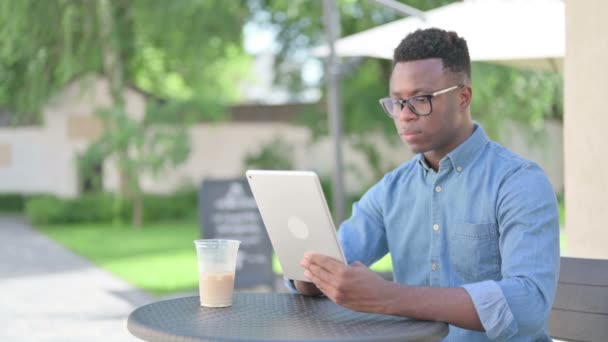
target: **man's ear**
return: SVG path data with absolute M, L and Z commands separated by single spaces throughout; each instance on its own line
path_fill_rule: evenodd
M 470 105 L 472 100 L 472 87 L 468 85 L 464 85 L 466 86 L 460 91 L 459 100 L 459 104 L 461 109 L 463 110 L 467 109 Z

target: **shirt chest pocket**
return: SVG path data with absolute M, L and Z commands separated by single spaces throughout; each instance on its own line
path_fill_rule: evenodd
M 498 236 L 495 224 L 475 224 L 464 222 L 460 222 L 455 224 L 449 232 L 449 255 L 452 266 L 457 273 L 467 282 L 473 282 L 490 279 L 500 279 L 500 261 L 498 241 Z

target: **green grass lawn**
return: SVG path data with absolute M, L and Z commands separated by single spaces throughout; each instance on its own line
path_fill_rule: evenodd
M 139 288 L 156 295 L 163 295 L 176 292 L 196 289 L 198 279 L 196 254 L 193 242 L 199 235 L 197 223 L 165 223 L 147 225 L 138 231 L 128 226 L 116 226 L 100 224 L 64 225 L 44 227 L 40 230 L 73 251 L 129 282 Z
M 164 295 L 177 292 L 196 290 L 198 284 L 196 258 L 196 254 L 193 241 L 199 237 L 199 229 L 197 223 L 179 223 L 150 224 L 137 231 L 129 226 L 116 226 L 104 224 L 58 225 L 38 229 L 73 251 L 132 284 L 137 287 L 155 295 Z M 390 258 L 386 257 L 373 266 L 373 270 L 390 272 L 391 268 Z M 281 273 L 280 265 L 275 257 L 273 267 L 276 273 Z
M 198 287 L 196 256 L 193 240 L 199 238 L 199 228 L 196 222 L 169 223 L 149 224 L 138 231 L 129 226 L 114 226 L 110 224 L 91 224 L 47 226 L 39 230 L 73 251 L 137 287 L 155 295 L 165 295 L 177 292 L 194 290 Z M 392 266 L 390 256 L 388 255 L 372 266 L 373 270 L 380 272 L 391 272 Z M 281 274 L 281 268 L 276 258 L 273 259 L 273 268 L 276 273 Z M 565 235 L 561 234 L 560 243 L 563 252 L 566 245 Z M 563 221 L 563 210 L 559 210 L 561 214 Z

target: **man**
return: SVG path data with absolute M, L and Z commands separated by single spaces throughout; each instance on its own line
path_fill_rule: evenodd
M 425 320 L 442 321 L 450 324 L 449 341 L 485 341 L 489 340 L 530 341 L 548 340 L 546 321 L 554 298 L 559 268 L 559 224 L 556 198 L 552 187 L 541 168 L 489 140 L 482 128 L 471 120 L 470 105 L 472 96 L 470 62 L 466 41 L 455 33 L 436 29 L 425 29 L 409 34 L 395 50 L 389 97 L 380 100 L 383 109 L 394 121 L 399 136 L 417 156 L 386 175 L 353 206 L 353 216 L 341 225 L 338 235 L 349 266 L 322 255 L 307 253 L 301 263 L 310 282 L 295 282 L 295 288 L 305 295 L 323 294 L 336 303 L 356 311 L 396 315 Z M 387 282 L 366 267 L 391 252 L 395 282 Z

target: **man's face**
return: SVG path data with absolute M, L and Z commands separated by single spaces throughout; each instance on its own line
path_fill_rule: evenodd
M 410 148 L 415 153 L 430 153 L 441 158 L 459 144 L 465 124 L 464 120 L 468 117 L 464 109 L 468 103 L 463 103 L 462 91 L 471 91 L 466 88 L 451 91 L 432 98 L 432 111 L 430 115 L 419 116 L 414 113 L 406 106 L 394 117 L 394 123 L 401 138 Z M 403 99 L 418 95 L 428 94 L 465 82 L 456 75 L 443 69 L 442 59 L 434 58 L 421 60 L 397 63 L 394 67 L 390 80 L 390 97 L 397 99 Z

